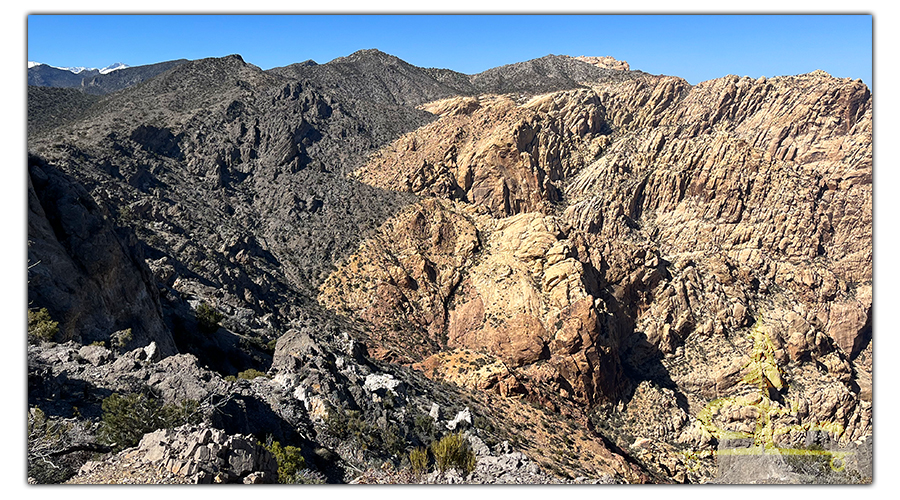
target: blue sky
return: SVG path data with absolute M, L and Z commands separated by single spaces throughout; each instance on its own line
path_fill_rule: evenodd
M 838 77 L 860 78 L 872 87 L 872 15 L 560 15 L 376 15 L 370 16 L 336 15 L 29 15 L 27 19 L 27 59 L 57 66 L 101 67 L 117 62 L 140 65 L 181 58 L 196 59 L 240 53 L 246 61 L 265 69 L 310 59 L 323 63 L 363 48 L 378 48 L 418 66 L 447 68 L 470 74 L 497 66 L 553 54 L 611 56 L 628 61 L 633 68 L 651 73 L 681 76 L 693 84 L 730 74 L 755 77 L 795 74 L 822 69 Z

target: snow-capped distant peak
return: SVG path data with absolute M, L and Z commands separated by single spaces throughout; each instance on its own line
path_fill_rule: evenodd
M 73 72 L 71 73 L 78 74 L 85 71 L 97 71 L 101 74 L 106 74 L 121 69 L 128 68 L 129 66 L 118 62 L 102 69 L 82 67 L 63 67 L 49 66 L 53 68 Z M 44 63 L 28 61 L 28 69 L 41 65 L 45 65 Z
M 46 63 L 33 62 L 29 61 L 29 68 L 35 66 L 42 65 L 50 67 L 56 69 L 67 71 L 69 71 L 73 73 L 78 74 L 84 71 L 96 70 L 96 68 L 76 67 L 60 67 L 44 64 Z
M 120 69 L 124 69 L 128 67 L 128 66 L 122 63 L 118 62 L 99 70 L 100 74 L 106 74 Z

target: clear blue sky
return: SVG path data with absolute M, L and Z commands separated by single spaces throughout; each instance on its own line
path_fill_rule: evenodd
M 551 54 L 613 56 L 649 73 L 681 76 L 693 84 L 729 74 L 752 77 L 797 74 L 822 69 L 837 77 L 859 78 L 872 86 L 872 17 L 868 15 L 575 15 L 375 15 L 371 16 L 285 15 L 29 15 L 27 24 L 28 60 L 59 66 L 103 67 L 116 62 L 137 66 L 175 59 L 197 59 L 239 53 L 248 62 L 267 69 L 309 59 L 322 63 L 364 48 L 377 48 L 418 66 L 447 68 L 470 74 L 494 67 Z

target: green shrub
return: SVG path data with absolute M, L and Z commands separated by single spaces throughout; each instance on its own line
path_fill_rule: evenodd
M 34 342 L 43 341 L 52 342 L 59 331 L 58 322 L 52 320 L 48 311 L 45 307 L 38 310 L 28 310 L 28 337 L 29 341 Z
M 196 309 L 196 318 L 197 318 L 200 331 L 206 334 L 211 334 L 216 332 L 220 326 L 220 322 L 224 317 L 221 313 L 211 306 L 204 302 L 201 302 Z
M 122 395 L 114 393 L 101 402 L 102 420 L 99 432 L 100 438 L 107 443 L 119 449 L 135 446 L 145 433 L 165 427 L 165 423 L 162 417 L 159 404 L 157 400 L 140 393 Z
M 432 444 L 431 449 L 434 456 L 436 465 L 439 471 L 444 472 L 451 468 L 455 468 L 458 470 L 467 474 L 472 472 L 475 467 L 476 458 L 467 440 L 461 433 L 447 434 L 439 441 Z
M 125 348 L 133 339 L 132 328 L 128 328 L 114 333 L 110 337 L 110 345 L 113 349 L 117 350 L 121 350 Z
M 198 401 L 190 399 L 186 399 L 174 404 L 168 404 L 161 407 L 162 416 L 166 427 L 176 427 L 187 424 L 198 424 L 203 420 L 199 408 L 200 406 Z
M 360 449 L 367 450 L 379 450 L 395 456 L 401 454 L 404 449 L 404 442 L 398 426 L 394 424 L 389 424 L 383 427 L 369 423 L 359 411 L 355 410 L 342 411 L 341 409 L 331 407 L 325 420 L 330 434 L 342 440 L 353 440 Z
M 296 484 L 299 472 L 306 468 L 305 461 L 299 448 L 292 446 L 282 447 L 278 441 L 275 441 L 266 447 L 275 457 L 278 463 L 278 477 L 279 483 L 288 484 Z
M 143 393 L 132 393 L 123 395 L 114 393 L 101 402 L 102 418 L 99 430 L 99 436 L 101 440 L 119 449 L 135 446 L 146 433 L 159 429 L 175 427 L 186 424 L 194 424 L 200 422 L 199 403 L 193 400 L 187 400 L 171 405 L 161 405 L 158 400 Z
M 434 420 L 430 415 L 424 414 L 420 414 L 415 417 L 414 424 L 414 428 L 417 434 L 422 440 L 423 442 L 427 443 L 434 440 L 436 436 L 436 429 L 434 424 Z
M 381 442 L 380 444 L 380 448 L 393 456 L 397 456 L 401 455 L 405 447 L 405 443 L 401 436 L 401 432 L 398 426 L 392 423 L 380 428 L 379 437 Z
M 412 470 L 416 475 L 426 473 L 428 468 L 428 453 L 426 448 L 422 447 L 418 447 L 410 451 L 410 455 L 409 456 Z
M 237 377 L 242 379 L 251 380 L 258 377 L 268 377 L 267 373 L 254 369 L 249 369 L 238 373 Z
M 135 220 L 135 216 L 134 211 L 131 206 L 124 205 L 119 210 L 118 225 L 123 226 L 128 226 L 132 224 Z
M 346 439 L 349 434 L 347 415 L 340 409 L 329 405 L 325 421 L 327 428 L 329 434 L 341 439 Z

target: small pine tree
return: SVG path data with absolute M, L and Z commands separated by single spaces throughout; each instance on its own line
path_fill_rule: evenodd
M 38 310 L 28 310 L 28 337 L 29 341 L 34 342 L 45 341 L 52 342 L 59 331 L 58 322 L 52 320 L 48 311 L 45 307 Z
M 119 449 L 135 446 L 145 433 L 165 427 L 165 422 L 160 412 L 160 407 L 157 400 L 140 393 L 122 395 L 114 393 L 101 402 L 102 420 L 99 433 L 102 440 Z
M 199 329 L 204 333 L 208 335 L 216 332 L 220 326 L 220 322 L 224 317 L 221 313 L 211 306 L 204 302 L 201 302 L 196 309 L 196 317 L 198 321 Z
M 292 446 L 288 446 L 282 447 L 278 441 L 274 441 L 265 448 L 274 455 L 278 464 L 278 477 L 279 483 L 286 484 L 292 484 L 297 482 L 298 473 L 302 470 L 306 468 L 305 461 L 299 448 Z

